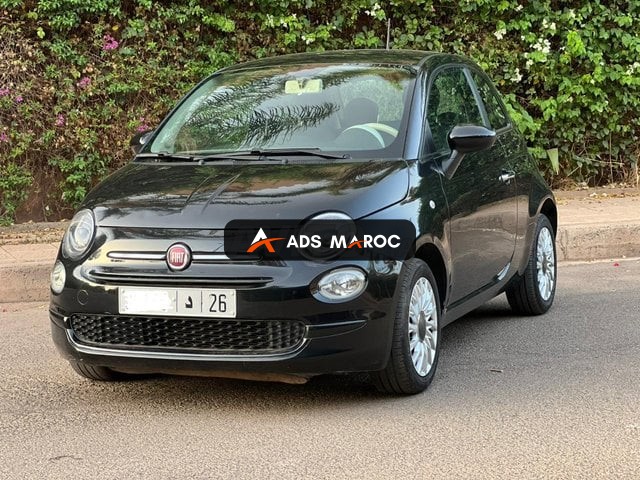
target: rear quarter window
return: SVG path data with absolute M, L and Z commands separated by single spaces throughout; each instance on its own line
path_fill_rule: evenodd
M 480 74 L 476 71 L 472 69 L 471 74 L 473 79 L 477 87 L 485 107 L 487 113 L 491 129 L 498 130 L 506 127 L 510 124 L 508 116 L 502 104 L 494 87 Z

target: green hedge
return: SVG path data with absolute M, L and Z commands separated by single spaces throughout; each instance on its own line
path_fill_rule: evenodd
M 640 0 L 599 2 L 555 1 L 520 2 L 508 0 L 426 0 L 378 2 L 367 0 L 258 0 L 238 2 L 221 1 L 83 0 L 0 0 L 0 221 L 11 222 L 17 209 L 26 218 L 55 218 L 69 213 L 96 181 L 130 159 L 128 140 L 137 130 L 155 125 L 177 99 L 202 77 L 226 65 L 249 59 L 294 52 L 352 48 L 384 48 L 389 19 L 392 47 L 445 51 L 469 55 L 488 71 L 508 100 L 513 114 L 550 179 L 601 182 L 627 180 L 636 172 L 640 118 Z

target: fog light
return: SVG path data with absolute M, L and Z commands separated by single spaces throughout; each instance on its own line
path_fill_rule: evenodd
M 348 301 L 356 297 L 362 293 L 366 287 L 367 281 L 365 273 L 361 269 L 349 267 L 334 270 L 324 275 L 316 282 L 312 284 L 311 291 L 314 297 L 318 300 L 327 303 L 338 303 Z
M 51 283 L 51 287 L 52 291 L 56 294 L 60 294 L 64 287 L 66 279 L 66 273 L 64 265 L 58 260 L 55 264 L 50 277 Z

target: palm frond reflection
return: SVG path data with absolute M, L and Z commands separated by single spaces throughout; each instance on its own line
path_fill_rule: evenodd
M 349 67 L 334 65 L 306 65 L 289 71 L 266 69 L 259 71 L 244 71 L 214 76 L 195 91 L 172 116 L 150 147 L 150 151 L 206 153 L 275 148 L 320 148 L 326 150 L 343 150 L 346 142 L 337 140 L 350 125 L 383 122 L 397 126 L 403 117 L 407 89 L 411 86 L 412 73 L 401 68 L 374 66 Z M 350 101 L 367 98 L 376 105 L 372 118 L 362 118 Z M 362 150 L 379 148 L 379 143 L 369 147 L 356 139 L 348 143 L 347 148 L 358 144 Z M 359 118 L 357 122 L 344 120 L 350 114 Z

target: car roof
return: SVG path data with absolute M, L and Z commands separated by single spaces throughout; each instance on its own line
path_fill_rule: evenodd
M 409 66 L 418 69 L 429 60 L 438 58 L 439 62 L 445 61 L 469 63 L 469 60 L 464 57 L 436 52 L 413 50 L 358 49 L 360 50 L 342 50 L 319 52 L 290 54 L 260 59 L 238 64 L 225 68 L 220 72 L 233 72 L 248 69 L 257 69 L 267 67 L 313 64 L 355 64 L 353 65 L 364 64 Z

